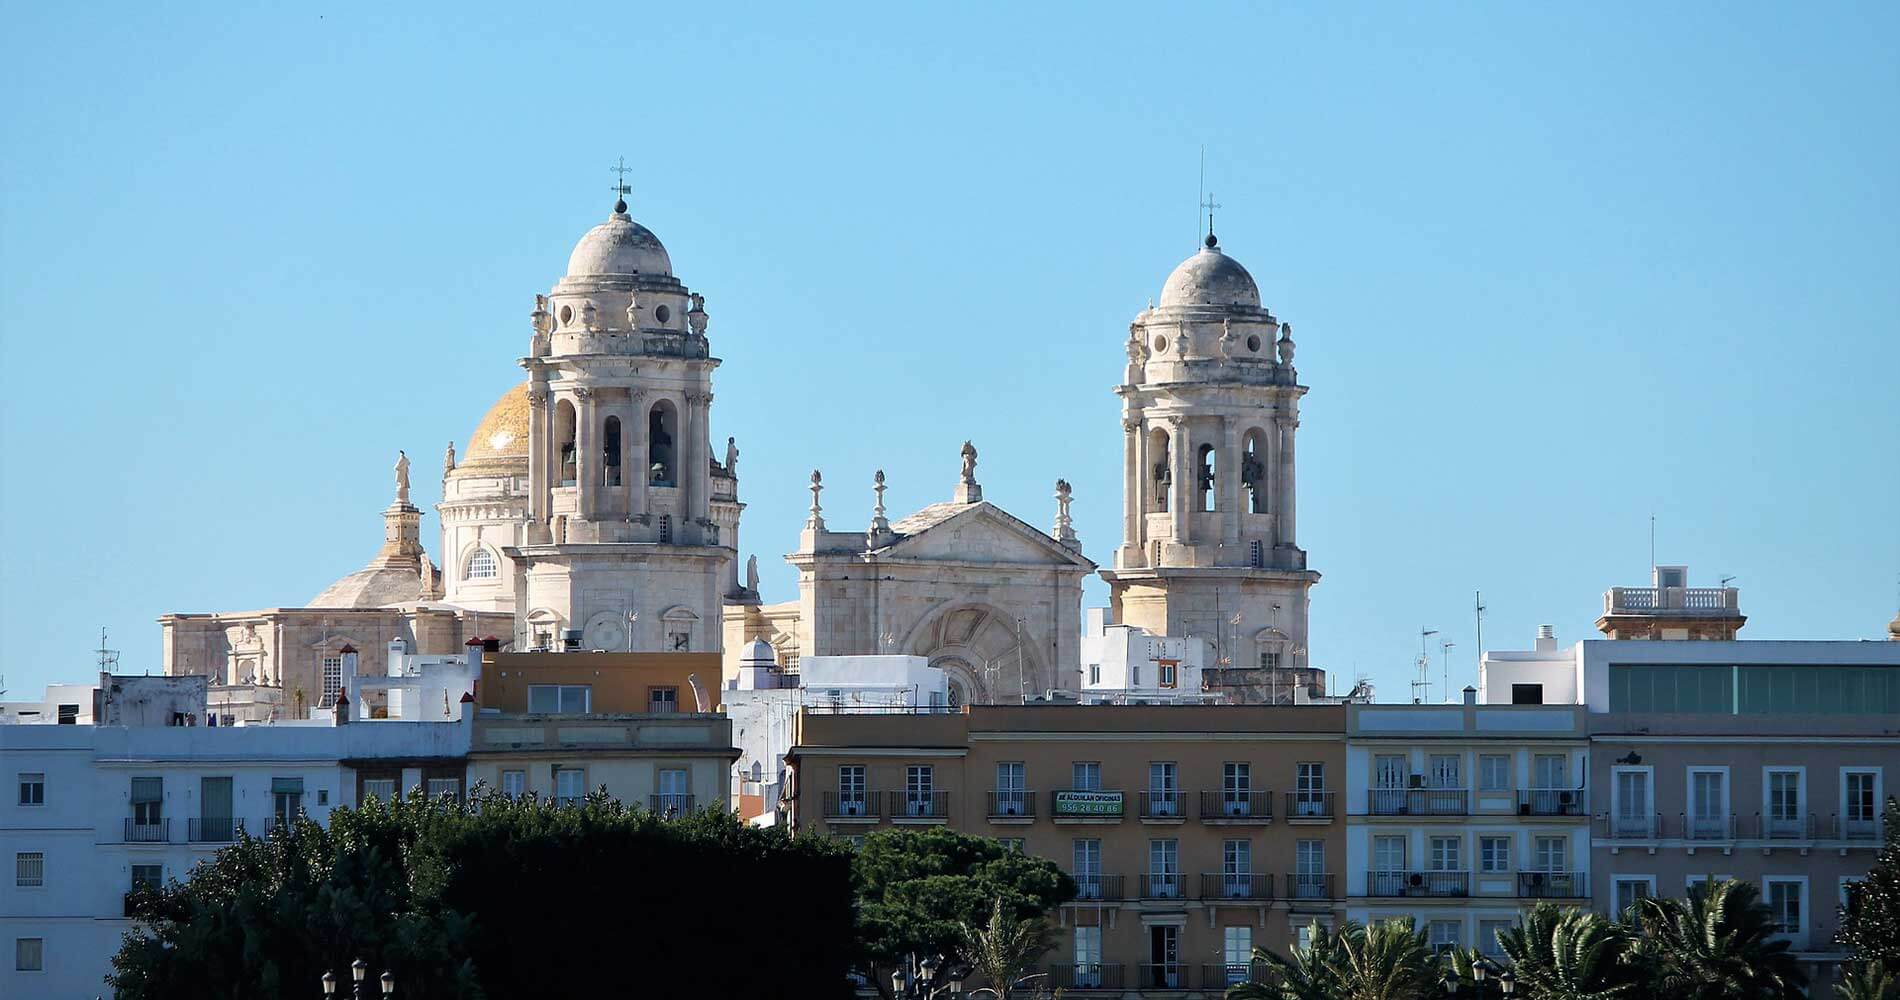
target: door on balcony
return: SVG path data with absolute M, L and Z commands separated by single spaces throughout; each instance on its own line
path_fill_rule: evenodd
M 1726 835 L 1728 813 L 1726 769 L 1697 769 L 1690 772 L 1690 793 L 1689 814 L 1690 836 L 1700 839 L 1715 839 Z
M 1767 771 L 1767 792 L 1770 829 L 1769 837 L 1798 837 L 1803 833 L 1802 812 L 1802 795 L 1803 773 L 1797 770 L 1788 769 Z
M 865 767 L 861 765 L 846 765 L 840 767 L 838 773 L 838 796 L 839 816 L 862 816 L 866 814 L 866 802 L 867 792 Z
M 1179 989 L 1181 980 L 1179 961 L 1179 928 L 1172 925 L 1150 927 L 1150 973 L 1148 985 L 1152 988 L 1167 989 Z
M 1300 839 L 1296 845 L 1296 885 L 1293 898 L 1302 899 L 1327 898 L 1328 893 L 1325 888 L 1326 863 L 1324 850 L 1325 842 L 1319 839 Z
M 1085 900 L 1098 900 L 1102 898 L 1101 871 L 1101 840 L 1096 838 L 1077 838 L 1072 843 L 1072 874 L 1078 888 L 1078 897 Z
M 1220 986 L 1227 987 L 1247 981 L 1252 959 L 1253 944 L 1252 937 L 1252 927 L 1247 925 L 1231 925 L 1223 927 L 1223 951 L 1224 979 Z
M 1152 762 L 1150 766 L 1149 783 L 1150 815 L 1159 816 L 1171 816 L 1176 814 L 1175 799 L 1177 788 L 1177 765 L 1173 762 Z
M 661 815 L 677 815 L 690 810 L 689 778 L 687 769 L 660 769 L 658 776 L 658 797 Z
M 1149 879 L 1149 897 L 1160 899 L 1170 899 L 1179 897 L 1179 878 L 1178 841 L 1171 838 L 1150 840 Z
M 907 768 L 906 781 L 906 814 L 913 816 L 934 816 L 934 765 L 912 765 Z
M 1616 835 L 1626 837 L 1647 837 L 1656 835 L 1651 826 L 1650 772 L 1644 770 L 1619 770 L 1613 775 L 1614 797 L 1613 823 Z
M 1325 815 L 1324 801 L 1325 779 L 1323 762 L 1298 762 L 1296 766 L 1296 814 L 1302 816 L 1318 816 Z
M 275 825 L 290 826 L 303 812 L 302 802 L 304 789 L 303 777 L 273 777 L 272 782 L 273 810 L 272 821 Z
M 1249 763 L 1241 762 L 1228 762 L 1223 765 L 1223 815 L 1235 817 L 1250 815 L 1251 772 Z
M 1408 771 L 1406 756 L 1395 755 L 1376 755 L 1374 761 L 1374 791 L 1371 811 L 1375 814 L 1398 814 L 1404 809 Z
M 1020 816 L 1024 814 L 1025 784 L 1025 766 L 1023 762 L 998 762 L 996 772 L 997 816 Z
M 1223 895 L 1227 898 L 1242 899 L 1251 897 L 1252 864 L 1251 841 L 1246 839 L 1228 839 L 1223 844 Z
M 1406 838 L 1401 835 L 1386 835 L 1373 838 L 1373 872 L 1369 877 L 1373 883 L 1368 889 L 1368 895 L 1395 895 L 1405 879 L 1407 864 Z
M 1559 754 L 1539 754 L 1534 757 L 1534 788 L 1549 790 L 1562 790 L 1570 788 L 1567 778 L 1567 757 Z
M 147 777 L 132 777 L 131 782 L 132 827 L 127 839 L 141 841 L 164 841 L 162 823 L 163 778 L 158 776 Z
M 1096 988 L 1102 985 L 1101 969 L 1102 953 L 1101 926 L 1078 926 L 1074 929 L 1074 985 L 1078 988 Z
M 232 777 L 205 777 L 201 779 L 200 800 L 200 839 L 209 842 L 221 842 L 233 839 L 233 812 Z

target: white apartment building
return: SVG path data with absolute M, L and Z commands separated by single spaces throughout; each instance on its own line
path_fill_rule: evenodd
M 1086 704 L 1218 704 L 1231 702 L 1231 691 L 1209 684 L 1207 644 L 1202 638 L 1155 635 L 1140 626 L 1108 622 L 1109 608 L 1092 608 L 1087 611 L 1086 629 L 1082 639 L 1082 682 L 1078 700 Z
M 1497 933 L 1515 923 L 1522 911 L 1542 899 L 1588 904 L 1590 847 L 1589 734 L 1585 709 L 1575 705 L 1485 705 L 1467 687 L 1464 705 L 1347 705 L 1345 886 L 1348 918 L 1364 922 L 1411 916 L 1435 947 L 1472 947 L 1497 956 Z
M 394 794 L 422 786 L 432 792 L 462 793 L 474 714 L 469 704 L 458 721 L 407 724 L 302 722 L 257 726 L 0 725 L 0 863 L 7 864 L 0 882 L 0 996 L 44 1000 L 86 1000 L 109 993 L 102 980 L 130 922 L 125 917 L 125 895 L 139 882 L 183 879 L 194 865 L 233 841 L 241 830 L 260 832 L 300 811 L 322 822 L 336 806 L 356 804 L 363 794 Z

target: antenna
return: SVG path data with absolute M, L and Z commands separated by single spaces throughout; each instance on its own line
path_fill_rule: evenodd
M 1483 659 L 1482 626 L 1484 614 L 1487 609 L 1482 600 L 1481 592 L 1474 590 L 1474 608 L 1476 623 L 1476 654 L 1478 658 L 1480 681 L 1482 681 L 1482 663 Z
M 1444 696 L 1446 702 L 1450 704 L 1449 670 L 1448 666 L 1449 658 L 1449 652 L 1456 644 L 1451 641 L 1444 641 L 1441 645 L 1441 652 L 1442 662 L 1441 667 L 1443 674 Z
M 1426 641 L 1430 636 L 1438 634 L 1438 630 L 1422 627 L 1420 631 L 1421 646 L 1419 656 L 1416 662 L 1416 675 L 1412 684 L 1413 704 L 1426 704 L 1429 699 L 1429 657 L 1426 647 Z
M 1650 567 L 1652 571 L 1652 580 L 1656 566 L 1655 549 L 1656 517 L 1652 511 L 1649 520 L 1649 529 Z
M 1203 144 L 1200 149 L 1199 188 L 1197 194 L 1197 214 L 1195 228 L 1195 238 L 1197 245 L 1200 239 L 1200 220 L 1199 216 L 1200 204 L 1207 199 L 1205 184 L 1205 145 Z
M 104 673 L 110 673 L 115 670 L 119 662 L 120 651 L 107 648 L 107 629 L 102 626 L 100 632 L 100 644 L 98 649 L 94 651 L 97 656 L 99 672 Z
M 1720 578 L 1719 588 L 1727 589 L 1730 583 L 1739 578 L 1734 575 L 1725 575 Z

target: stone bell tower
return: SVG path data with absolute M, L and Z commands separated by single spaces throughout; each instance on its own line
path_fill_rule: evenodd
M 709 428 L 712 372 L 721 362 L 710 356 L 704 303 L 673 275 L 667 252 L 653 232 L 631 219 L 624 199 L 575 246 L 565 275 L 546 296 L 537 296 L 530 355 L 519 362 L 528 372 L 529 434 L 529 521 L 526 544 L 506 551 L 516 566 L 517 648 L 561 647 L 578 629 L 580 649 L 719 652 L 722 645 L 721 612 L 724 596 L 738 587 L 733 575 L 738 519 L 733 447 L 724 466 L 712 457 Z
M 1129 327 L 1125 383 L 1114 389 L 1123 401 L 1124 455 L 1123 537 L 1111 570 L 1104 570 L 1115 620 L 1172 636 L 1205 638 L 1216 666 L 1205 675 L 1242 702 L 1292 702 L 1294 688 L 1324 685 L 1323 673 L 1307 667 L 1308 591 L 1319 580 L 1296 541 L 1295 445 L 1299 401 L 1308 389 L 1297 380 L 1291 329 L 1262 307 L 1257 286 L 1245 268 L 1221 250 L 1211 225 L 1203 247 L 1168 275 L 1158 304 L 1143 311 Z

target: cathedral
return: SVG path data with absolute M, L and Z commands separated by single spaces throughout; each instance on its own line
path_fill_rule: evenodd
M 300 717 L 335 700 L 345 651 L 399 646 L 417 654 L 455 654 L 472 641 L 503 648 L 721 652 L 735 671 L 741 652 L 762 639 L 788 668 L 802 655 L 914 654 L 945 671 L 952 700 L 979 703 L 1055 698 L 1081 687 L 1082 581 L 1097 570 L 1072 526 L 1068 482 L 1056 480 L 1048 533 L 982 498 L 976 446 L 966 442 L 946 500 L 892 518 L 884 506 L 885 474 L 850 488 L 871 499 L 867 516 L 826 518 L 822 469 L 810 473 L 810 511 L 788 560 L 798 573 L 797 599 L 767 604 L 759 592 L 756 555 L 741 562 L 737 435 L 714 448 L 712 355 L 706 301 L 680 280 L 659 237 L 631 217 L 623 190 L 607 218 L 579 238 L 562 277 L 534 300 L 522 381 L 490 406 L 459 453 L 451 442 L 443 459 L 438 566 L 421 544 L 421 511 L 410 502 L 410 459 L 399 452 L 381 545 L 369 563 L 298 606 L 160 617 L 166 673 L 210 676 L 215 710 L 228 720 Z M 1208 643 L 1210 682 L 1244 701 L 1265 701 L 1315 679 L 1306 650 L 1308 591 L 1318 579 L 1296 542 L 1294 468 L 1299 398 L 1291 329 L 1263 307 L 1253 277 L 1220 247 L 1210 225 L 1204 246 L 1167 276 L 1159 299 L 1130 324 L 1121 396 L 1124 445 L 1122 536 L 1107 570 L 1112 621 Z

